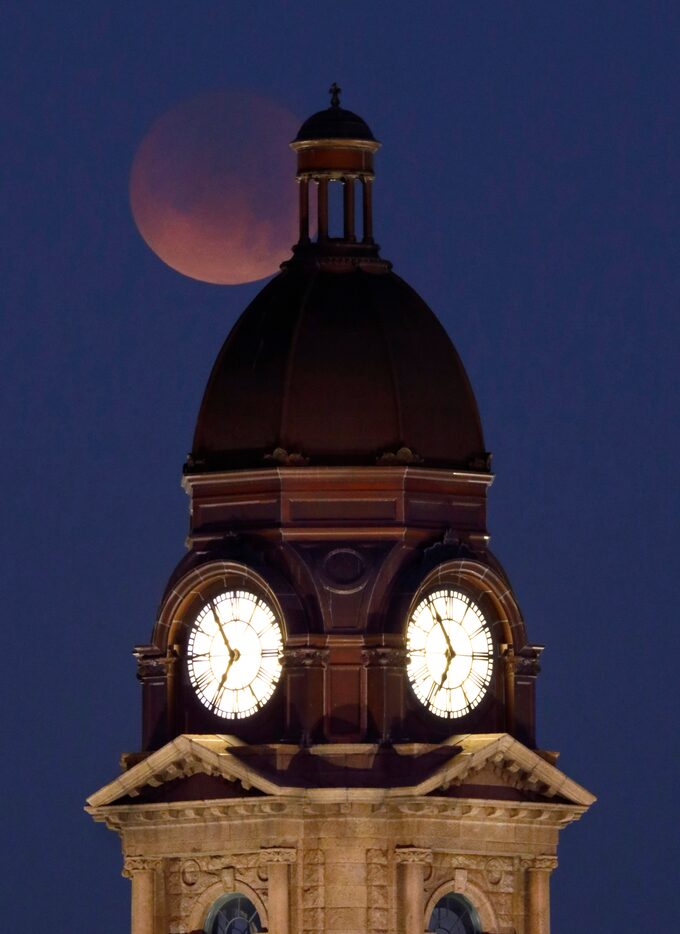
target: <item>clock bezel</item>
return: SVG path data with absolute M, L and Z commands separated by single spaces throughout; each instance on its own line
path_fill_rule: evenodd
M 459 725 L 491 715 L 490 725 L 497 729 L 492 723 L 501 712 L 491 713 L 503 699 L 507 689 L 505 682 L 506 666 L 502 664 L 502 657 L 508 642 L 508 620 L 496 597 L 495 588 L 483 585 L 488 582 L 476 579 L 476 574 L 463 573 L 463 562 L 451 562 L 433 569 L 414 591 L 404 614 L 403 632 L 404 644 L 408 647 L 409 629 L 413 616 L 420 604 L 432 594 L 441 590 L 457 591 L 477 607 L 485 622 L 491 643 L 490 674 L 485 689 L 477 702 L 459 713 L 443 713 L 433 708 L 416 692 L 411 675 L 411 663 L 407 662 L 404 673 L 410 707 L 424 716 L 433 724 L 443 726 L 448 723 Z M 468 572 L 477 570 L 476 563 L 464 562 Z
M 181 619 L 176 621 L 173 634 L 176 654 L 180 659 L 182 692 L 185 698 L 190 698 L 199 715 L 221 725 L 252 722 L 268 714 L 272 707 L 274 699 L 279 695 L 283 681 L 283 668 L 279 668 L 277 680 L 272 692 L 258 707 L 247 714 L 224 715 L 208 706 L 200 696 L 192 682 L 188 656 L 192 634 L 199 616 L 214 598 L 230 591 L 245 591 L 260 599 L 270 608 L 280 629 L 282 655 L 286 644 L 287 636 L 286 620 L 279 601 L 271 588 L 263 578 L 247 566 L 221 563 L 216 572 L 195 583 L 187 594 L 181 606 Z
M 185 657 L 188 678 L 197 700 L 213 715 L 221 720 L 243 720 L 251 718 L 265 707 L 275 692 L 282 677 L 283 630 L 275 609 L 267 599 L 253 587 L 232 587 L 218 592 L 203 605 L 189 629 Z M 210 656 L 194 664 L 197 657 L 190 654 L 196 639 L 206 647 L 206 636 L 210 641 Z M 225 616 L 223 605 L 230 600 L 232 594 L 238 602 L 237 609 L 245 609 L 245 615 L 230 619 Z M 226 680 L 230 666 L 232 677 L 240 671 L 245 673 L 247 680 L 232 688 Z M 260 606 L 260 617 L 264 627 L 260 633 L 251 622 Z M 214 669 L 216 656 L 226 668 L 221 681 Z M 216 642 L 220 651 L 214 651 Z

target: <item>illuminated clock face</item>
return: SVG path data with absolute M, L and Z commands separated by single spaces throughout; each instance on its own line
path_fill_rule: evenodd
M 466 595 L 454 589 L 441 589 L 431 593 L 421 600 L 410 618 L 407 631 L 408 675 L 415 694 L 428 709 L 440 717 L 458 718 L 467 714 L 481 702 L 490 684 L 493 666 L 493 645 L 489 627 L 479 607 Z
M 273 610 L 262 597 L 245 590 L 228 590 L 218 595 L 203 607 L 192 626 L 187 647 L 187 662 L 189 678 L 200 702 L 218 717 L 238 719 L 249 717 L 262 707 L 272 695 L 281 675 L 282 634 L 280 624 Z

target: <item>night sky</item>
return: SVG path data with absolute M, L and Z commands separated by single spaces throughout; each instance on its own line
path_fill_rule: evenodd
M 330 82 L 342 84 L 343 105 L 362 114 L 384 146 L 376 158 L 375 229 L 384 254 L 437 312 L 459 350 L 477 395 L 496 478 L 489 503 L 492 546 L 509 573 L 533 641 L 547 645 L 539 688 L 539 744 L 561 752 L 560 767 L 600 798 L 586 818 L 564 831 L 553 889 L 553 933 L 677 931 L 678 633 L 678 210 L 680 7 L 662 2 L 382 2 L 6 2 L 0 10 L 2 368 L 4 803 L 2 930 L 120 934 L 129 928 L 129 883 L 122 879 L 118 839 L 82 812 L 85 797 L 116 776 L 118 754 L 138 748 L 140 704 L 131 647 L 149 639 L 161 590 L 183 550 L 188 508 L 179 481 L 205 381 L 228 330 L 263 283 L 220 288 L 185 278 L 161 263 L 137 234 L 128 202 L 129 169 L 136 149 L 152 121 L 180 100 L 215 88 L 241 88 L 269 97 L 302 118 L 327 105 Z

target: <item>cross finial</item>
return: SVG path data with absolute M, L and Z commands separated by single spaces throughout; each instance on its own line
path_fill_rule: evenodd
M 336 108 L 340 107 L 340 94 L 342 90 L 335 81 L 328 90 L 331 95 L 331 107 Z

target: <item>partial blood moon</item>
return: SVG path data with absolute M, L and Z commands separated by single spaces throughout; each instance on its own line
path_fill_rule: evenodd
M 131 207 L 135 222 L 145 242 L 167 265 L 189 277 L 214 284 L 239 284 L 267 277 L 288 257 L 297 236 L 297 191 L 294 179 L 295 162 L 288 144 L 297 134 L 299 122 L 293 114 L 269 100 L 248 92 L 214 91 L 182 102 L 159 118 L 146 134 L 134 158 L 130 182 Z

